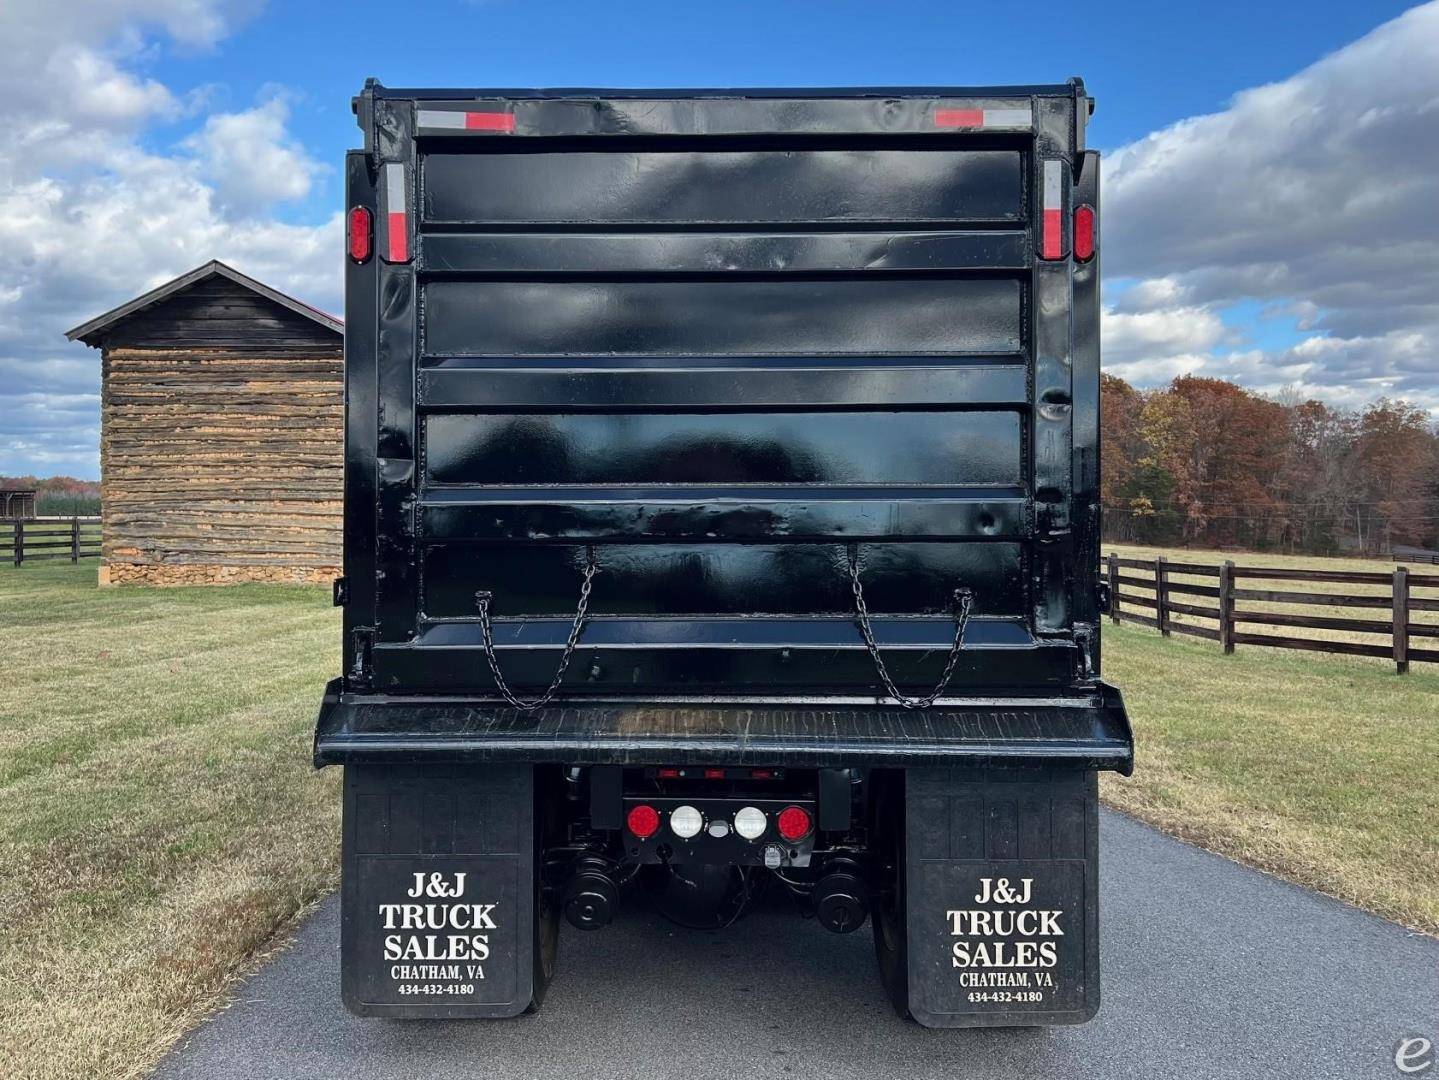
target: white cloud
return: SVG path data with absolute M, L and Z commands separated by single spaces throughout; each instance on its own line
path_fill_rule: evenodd
M 1217 312 L 1207 307 L 1160 302 L 1137 310 L 1127 310 L 1118 305 L 1103 312 L 1104 356 L 1107 365 L 1145 361 L 1151 358 L 1173 356 L 1177 354 L 1205 352 L 1233 338 Z
M 1170 308 L 1190 303 L 1189 289 L 1172 276 L 1148 279 L 1133 284 L 1122 292 L 1113 306 L 1114 310 L 1124 312 L 1143 312 L 1159 308 Z
M 289 106 L 282 96 L 276 96 L 246 112 L 209 116 L 201 132 L 185 142 L 200 158 L 201 175 L 212 186 L 223 208 L 239 217 L 261 212 L 274 203 L 302 198 L 309 193 L 312 180 L 320 168 L 286 132 Z
M 83 346 L 63 343 L 64 330 L 209 259 L 218 257 L 276 287 L 334 311 L 339 308 L 340 214 L 316 225 L 291 225 L 273 217 L 276 205 L 305 197 L 321 168 L 288 133 L 289 101 L 277 90 L 248 110 L 205 114 L 206 94 L 183 95 L 139 73 L 140 62 L 158 47 L 207 50 L 221 41 L 256 5 L 222 0 L 8 0 L 0 8 L 0 39 L 7 41 L 7 65 L 0 68 L 0 90 L 7 102 L 7 123 L 0 127 L 0 472 L 67 469 L 94 476 L 98 470 L 98 356 Z M 204 119 L 198 132 L 168 154 L 146 149 L 139 139 L 156 124 L 174 120 L 199 108 Z
M 1401 395 L 1439 411 L 1439 216 L 1433 212 L 1439 164 L 1439 3 L 1429 3 L 1402 16 L 1284 81 L 1242 92 L 1223 113 L 1186 120 L 1120 149 L 1106 163 L 1105 250 L 1107 270 L 1142 281 L 1112 305 L 1105 326 L 1105 346 L 1126 369 L 1144 374 L 1146 357 L 1157 373 L 1201 359 L 1198 371 L 1265 387 L 1291 384 L 1296 371 L 1307 391 L 1330 400 L 1360 402 L 1382 394 Z M 1293 315 L 1299 328 L 1321 335 L 1288 349 L 1231 353 L 1213 338 L 1213 323 L 1226 306 L 1255 299 Z M 1187 319 L 1195 324 L 1185 333 L 1173 327 Z

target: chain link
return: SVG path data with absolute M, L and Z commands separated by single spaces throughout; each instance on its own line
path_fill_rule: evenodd
M 848 568 L 858 625 L 875 668 L 889 696 L 905 709 L 919 709 L 931 707 L 946 690 L 953 676 L 962 647 L 963 637 L 973 608 L 973 592 L 966 588 L 955 590 L 956 612 L 955 636 L 938 683 L 930 693 L 921 697 L 910 697 L 901 692 L 889 672 L 876 641 L 859 574 L 857 546 L 850 546 L 848 553 Z M 587 549 L 587 560 L 575 616 L 555 675 L 540 697 L 527 701 L 516 696 L 502 674 L 494 646 L 490 609 L 492 594 L 486 591 L 475 593 L 486 659 L 497 688 L 508 703 L 523 711 L 531 711 L 545 706 L 558 691 L 576 648 L 585 623 L 594 578 L 599 569 L 592 547 Z
M 848 567 L 858 624 L 874 666 L 890 697 L 905 709 L 921 709 L 931 707 L 944 692 L 952 678 L 962 647 L 962 639 L 973 607 L 973 592 L 967 588 L 955 589 L 956 613 L 956 627 L 955 636 L 939 681 L 932 692 L 922 697 L 908 697 L 901 692 L 890 675 L 875 639 L 859 575 L 857 544 L 848 547 Z
M 481 627 L 484 651 L 491 673 L 501 694 L 510 705 L 522 711 L 536 710 L 547 704 L 557 692 L 577 646 L 586 618 L 593 579 L 599 568 L 592 547 L 586 547 L 586 564 L 576 612 L 559 665 L 550 684 L 538 698 L 528 701 L 518 698 L 510 688 L 500 670 L 493 643 L 490 610 L 492 595 L 489 591 L 478 591 L 475 596 Z

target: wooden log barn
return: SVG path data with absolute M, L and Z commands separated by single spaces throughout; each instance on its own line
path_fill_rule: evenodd
M 326 582 L 340 574 L 342 517 L 343 327 L 340 321 L 214 260 L 69 331 L 66 336 L 102 350 L 102 535 L 101 584 L 192 584 L 267 581 Z

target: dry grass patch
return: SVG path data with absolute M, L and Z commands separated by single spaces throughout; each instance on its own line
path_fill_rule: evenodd
M 96 590 L 94 566 L 0 569 L 0 648 L 5 674 L 0 711 L 0 911 L 4 912 L 5 949 L 0 962 L 0 1077 L 127 1077 L 143 1075 L 182 1032 L 215 1006 L 219 994 L 274 934 L 336 882 L 338 831 L 337 774 L 315 774 L 309 764 L 309 736 L 323 681 L 338 668 L 336 621 L 324 591 L 313 587 L 243 586 L 226 589 Z

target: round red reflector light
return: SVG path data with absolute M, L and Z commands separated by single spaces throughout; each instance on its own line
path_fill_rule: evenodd
M 782 810 L 777 819 L 777 828 L 781 836 L 788 841 L 798 841 L 810 833 L 812 826 L 811 815 L 801 807 L 792 806 Z
M 1078 207 L 1074 212 L 1073 249 L 1076 260 L 1084 262 L 1092 258 L 1095 252 L 1095 212 L 1092 206 L 1086 204 Z
M 632 808 L 627 815 L 627 825 L 632 834 L 641 839 L 646 839 L 652 836 L 658 831 L 660 824 L 660 817 L 658 813 L 653 807 L 641 804 Z
M 367 207 L 355 206 L 348 213 L 348 233 L 349 255 L 356 263 L 362 263 L 370 257 L 372 241 L 371 215 Z

